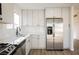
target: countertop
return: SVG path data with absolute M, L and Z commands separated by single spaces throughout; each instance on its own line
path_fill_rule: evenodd
M 24 36 L 15 37 L 17 36 L 9 37 L 11 38 L 0 39 L 0 43 L 8 43 L 18 45 L 24 40 L 28 38 L 30 35 L 31 34 L 28 34 Z

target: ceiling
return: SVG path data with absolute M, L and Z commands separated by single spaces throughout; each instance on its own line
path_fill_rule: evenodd
M 16 6 L 17 4 L 20 8 L 25 9 L 35 9 L 40 8 L 38 9 L 44 8 L 42 9 L 49 7 L 66 7 L 75 6 L 79 6 L 79 3 L 16 3 Z

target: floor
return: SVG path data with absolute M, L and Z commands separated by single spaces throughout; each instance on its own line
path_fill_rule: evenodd
M 75 46 L 75 51 L 73 51 L 73 52 L 69 50 L 59 51 L 48 51 L 44 49 L 35 49 L 31 50 L 30 55 L 79 55 L 79 40 L 75 40 L 74 43 L 75 41 L 74 48 Z

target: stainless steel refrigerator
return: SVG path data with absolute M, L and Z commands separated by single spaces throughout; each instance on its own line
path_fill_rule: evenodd
M 47 28 L 47 35 L 46 46 L 47 50 L 63 50 L 63 18 L 46 18 Z

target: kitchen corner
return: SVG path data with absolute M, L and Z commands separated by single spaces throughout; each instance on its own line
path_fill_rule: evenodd
M 8 48 L 10 46 L 7 46 L 8 53 L 5 54 L 2 53 L 4 52 L 5 53 L 7 51 L 5 49 L 7 48 L 2 49 L 0 52 L 2 52 L 1 55 L 21 55 L 24 54 L 22 55 L 28 54 L 30 50 L 28 50 L 27 54 L 26 51 L 28 49 L 25 49 L 26 45 L 26 41 L 28 44 L 28 40 L 31 40 L 28 38 L 32 35 L 28 34 L 24 36 L 15 37 L 17 36 L 9 38 L 7 41 L 8 42 L 0 42 L 2 43 L 6 43 L 10 44 L 15 47 L 14 49 L 10 48 L 12 47 Z M 6 39 L 5 38 L 5 40 L 6 40 Z M 25 50 L 22 50 L 23 49 Z M 13 51 L 12 52 L 12 50 L 13 50 Z M 19 50 L 19 51 L 18 52 L 18 50 Z M 16 51 L 16 52 L 15 53 L 15 51 Z
M 13 55 L 25 55 L 29 54 L 29 53 L 31 49 L 31 43 L 30 36 L 32 35 L 28 34 L 27 35 L 17 38 L 13 43 L 14 46 L 15 44 L 16 48 L 16 49 L 13 53 Z

